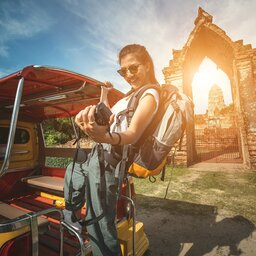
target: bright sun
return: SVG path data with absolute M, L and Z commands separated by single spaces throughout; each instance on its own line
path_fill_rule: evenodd
M 217 68 L 216 64 L 208 58 L 205 58 L 202 62 L 194 76 L 192 84 L 193 99 L 195 106 L 195 114 L 205 114 L 208 107 L 208 96 L 210 88 L 216 83 L 221 88 L 223 92 L 224 100 L 225 104 L 228 105 L 232 102 L 232 97 L 231 92 L 230 81 L 228 77 L 222 70 Z

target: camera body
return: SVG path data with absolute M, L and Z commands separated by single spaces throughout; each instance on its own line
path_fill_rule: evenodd
M 94 114 L 95 120 L 95 122 L 99 125 L 104 126 L 109 124 L 109 120 L 112 113 L 108 107 L 102 102 L 100 102 L 100 103 L 96 105 L 95 116 Z

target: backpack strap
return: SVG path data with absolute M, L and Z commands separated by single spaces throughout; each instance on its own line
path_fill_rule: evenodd
M 129 100 L 127 108 L 128 109 L 128 113 L 127 118 L 128 126 L 129 126 L 134 113 L 139 103 L 139 101 L 141 97 L 145 91 L 152 88 L 152 89 L 156 89 L 158 92 L 160 87 L 159 85 L 151 84 L 150 84 L 137 89 L 133 93 L 130 100 Z
M 122 157 L 121 161 L 117 164 L 115 172 L 115 177 L 116 183 L 118 186 L 117 196 L 120 198 L 122 190 L 122 185 L 123 181 L 127 176 L 128 169 L 132 162 L 134 154 L 134 149 L 133 145 L 123 145 L 122 150 Z M 158 89 L 159 86 L 155 85 L 148 85 L 140 88 L 132 92 L 130 97 L 131 97 L 128 103 L 127 109 L 118 113 L 117 117 L 117 121 L 119 116 L 125 114 L 127 119 L 128 127 L 130 126 L 131 120 L 136 109 L 138 105 L 140 99 L 143 94 L 146 90 L 151 88 Z
M 127 119 L 128 126 L 130 125 L 131 121 L 131 120 L 138 105 L 140 99 L 144 92 L 148 89 L 152 88 L 158 90 L 159 90 L 159 86 L 157 85 L 152 85 L 147 85 L 142 87 L 135 90 L 132 90 L 126 95 L 131 97 L 129 101 L 126 109 L 122 111 L 119 112 L 116 116 L 116 120 L 117 120 L 116 124 L 118 125 L 119 119 L 120 116 L 125 115 Z
M 159 94 L 159 104 L 157 112 L 149 125 L 146 129 L 141 137 L 136 143 L 135 145 L 134 145 L 137 150 L 146 140 L 148 138 L 153 134 L 157 127 L 159 123 L 162 119 L 168 106 L 170 103 L 169 102 L 173 96 L 173 95 L 178 93 L 178 89 L 174 86 L 170 85 L 165 85 L 163 86 L 153 87 L 158 90 Z

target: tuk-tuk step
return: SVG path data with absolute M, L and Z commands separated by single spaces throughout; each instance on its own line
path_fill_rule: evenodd
M 26 211 L 16 207 L 3 202 L 0 202 L 0 215 L 6 219 L 11 220 L 15 219 L 19 217 L 28 213 L 30 211 Z M 47 225 L 48 227 L 49 222 L 47 218 L 44 218 L 39 216 L 38 218 L 37 216 L 38 226 L 40 228 L 45 228 Z M 3 222 L 4 221 L 1 221 L 1 225 Z

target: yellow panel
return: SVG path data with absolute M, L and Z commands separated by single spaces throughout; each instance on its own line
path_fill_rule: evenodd
M 133 245 L 132 242 L 132 221 L 129 222 L 126 220 L 118 224 L 117 227 L 118 237 L 120 241 L 122 253 L 123 256 L 128 256 L 133 255 L 132 252 Z M 142 222 L 136 222 L 135 229 L 135 246 L 136 256 L 141 256 L 145 253 L 149 246 L 149 242 L 147 237 L 145 233 L 144 232 L 144 227 Z
M 44 198 L 50 199 L 54 201 L 55 206 L 62 208 L 65 206 L 65 201 L 63 197 L 58 196 L 50 194 L 44 192 L 40 192 L 40 196 Z M 86 208 L 86 204 L 82 207 L 85 208 Z
M 150 176 L 154 176 L 159 175 L 166 163 L 166 159 L 164 159 L 158 167 L 153 170 L 151 170 L 147 169 L 141 165 L 134 162 L 129 168 L 128 172 L 131 174 L 141 178 L 146 178 Z
M 36 126 L 34 123 L 26 122 L 18 122 L 17 124 L 17 128 L 20 128 L 26 130 L 29 134 L 30 138 L 27 144 L 14 144 L 12 150 L 9 169 L 31 168 L 33 168 L 37 165 L 38 161 L 38 142 L 36 130 Z M 0 125 L 3 127 L 9 127 L 9 121 L 5 120 L 1 120 Z M 19 153 L 19 152 L 23 152 L 24 153 Z
M 20 229 L 19 229 L 15 231 L 3 233 L 0 233 L 0 247 L 2 247 L 4 243 L 5 244 L 8 241 L 25 233 L 30 231 L 30 227 L 28 226 L 25 227 Z

